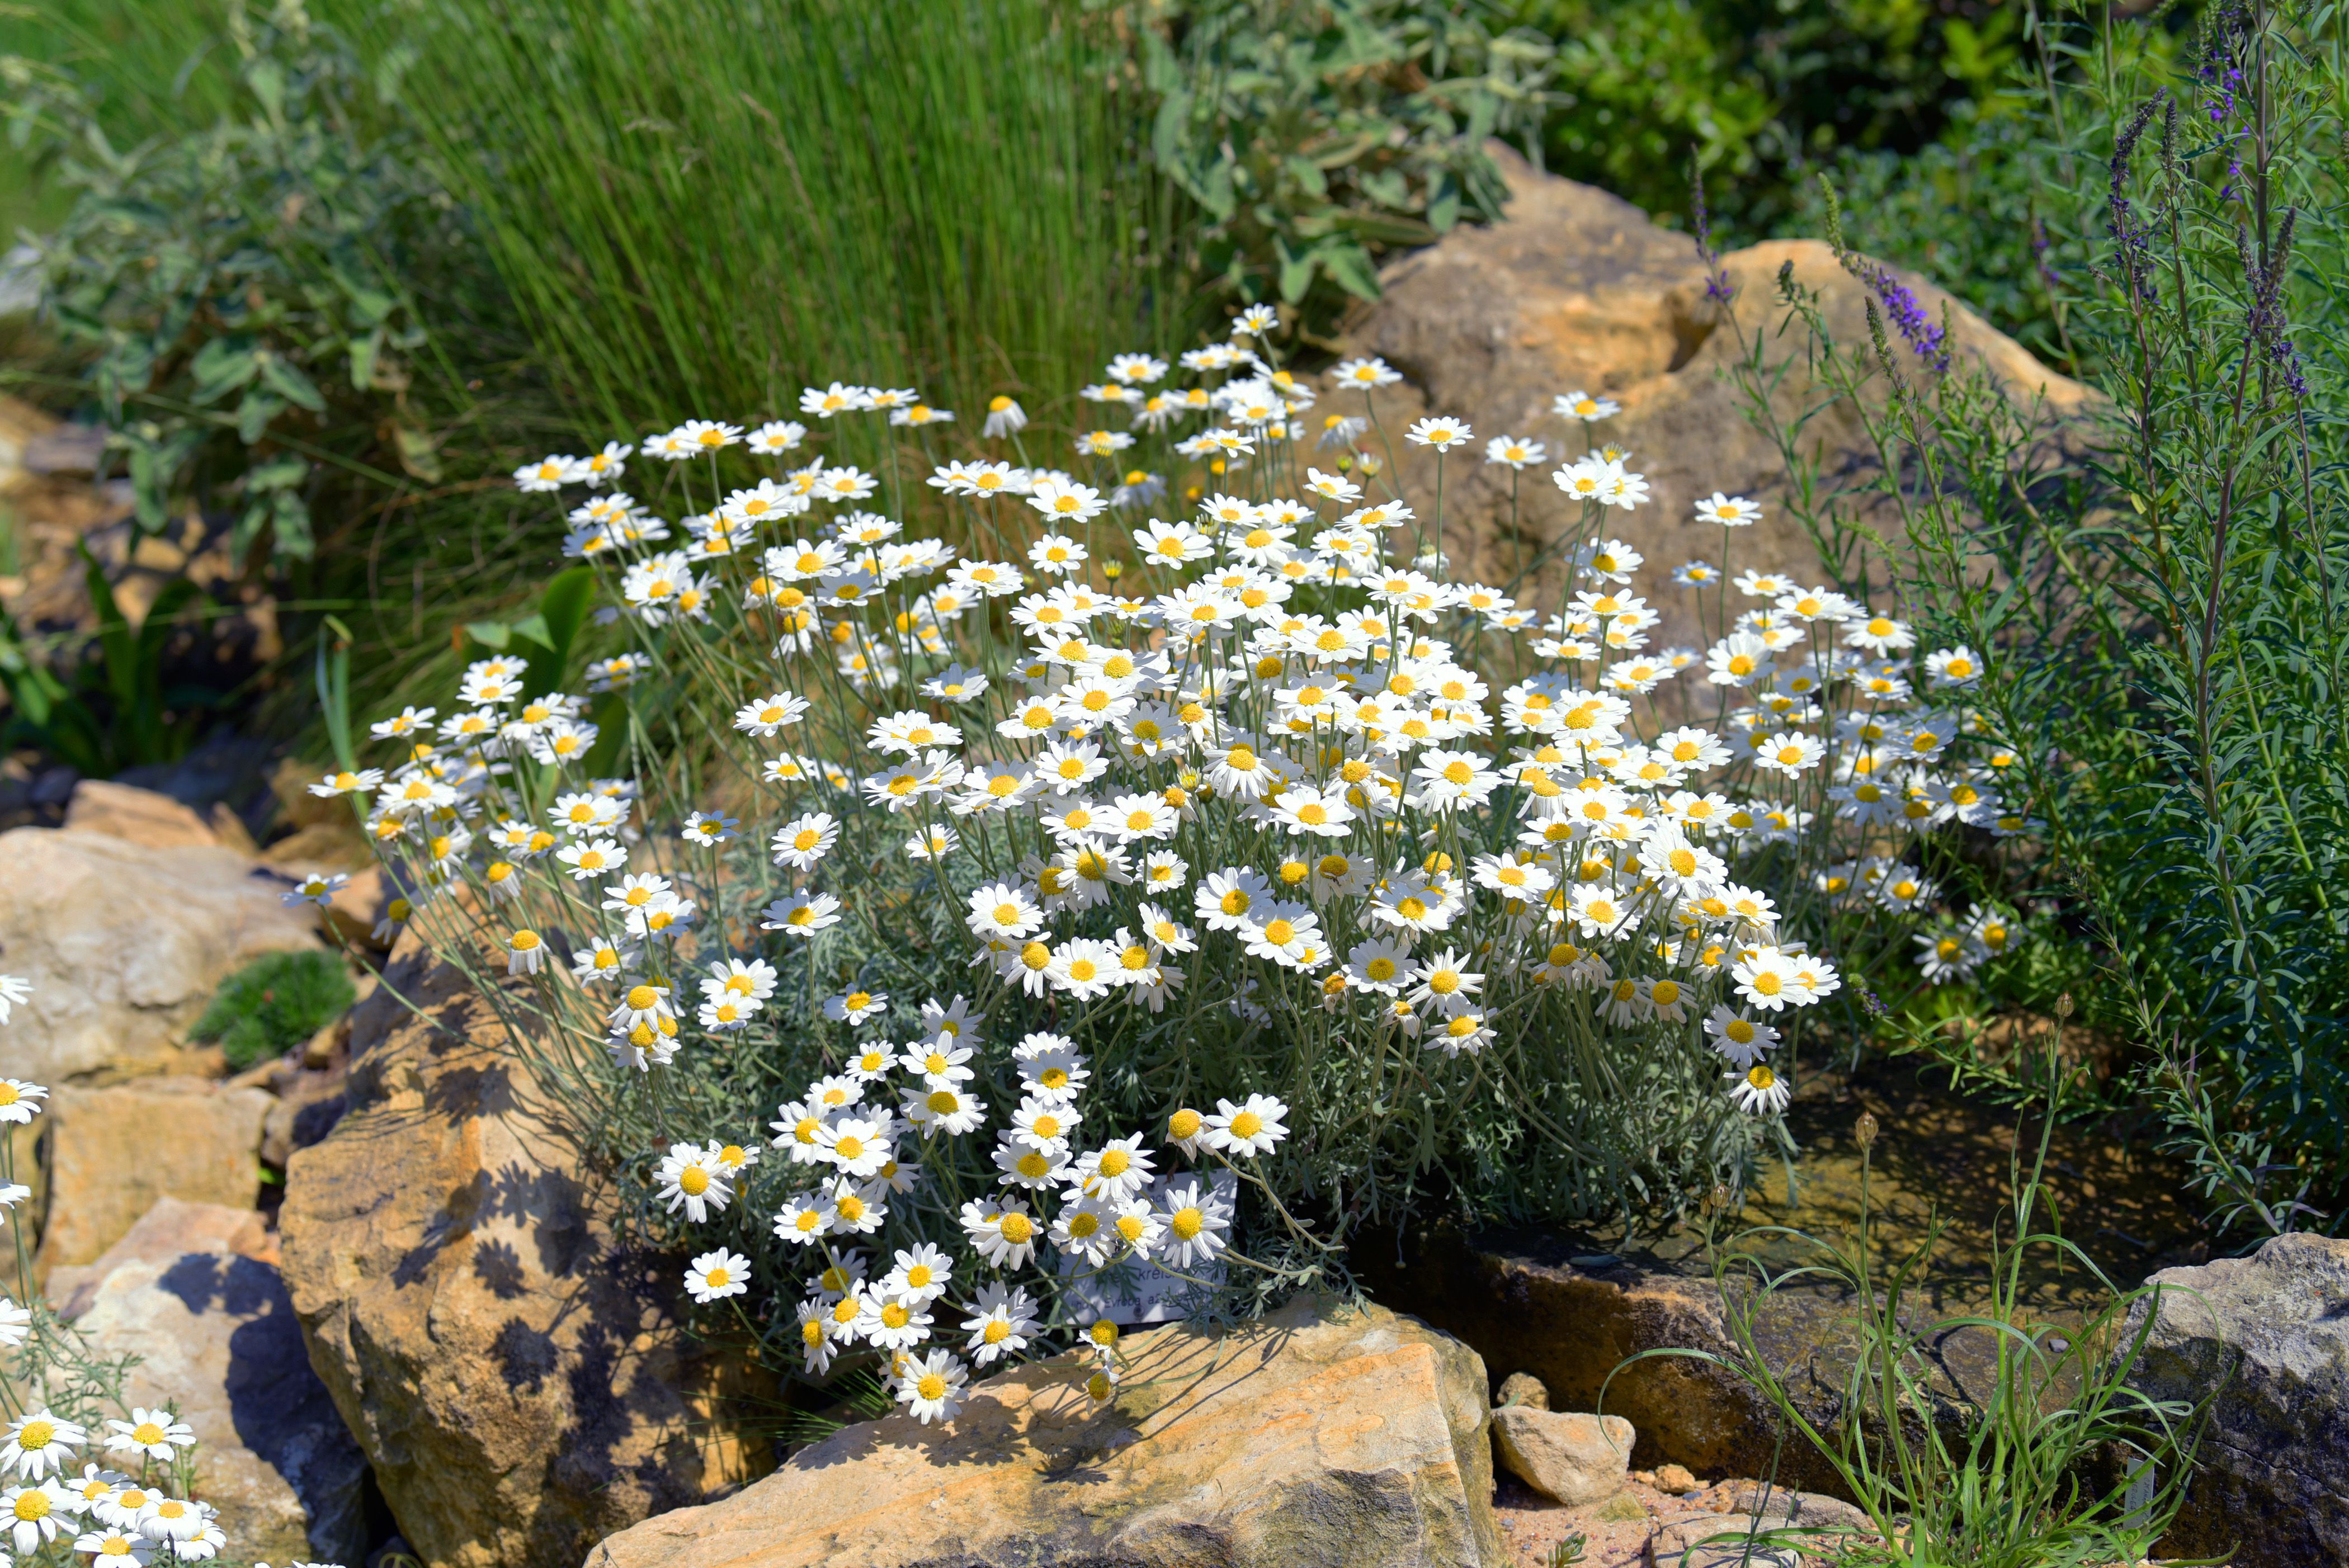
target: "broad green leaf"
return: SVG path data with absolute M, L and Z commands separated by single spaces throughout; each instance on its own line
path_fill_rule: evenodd
M 210 340 L 197 352 L 190 366 L 196 381 L 195 402 L 207 404 L 247 385 L 260 371 L 260 361 L 250 338 L 238 335 Z
M 496 651 L 503 651 L 510 644 L 512 634 L 512 626 L 508 623 L 484 620 L 467 623 L 464 629 L 467 634 L 485 646 Z
M 364 392 L 370 389 L 373 384 L 376 366 L 384 345 L 385 332 L 378 325 L 363 335 L 350 339 L 347 346 L 350 361 L 350 377 L 353 389 Z
M 1312 252 L 1293 252 L 1286 238 L 1276 238 L 1276 252 L 1278 261 L 1278 286 L 1284 302 L 1294 303 L 1302 297 L 1313 276 L 1316 258 Z
M 403 425 L 396 427 L 394 432 L 395 445 L 402 469 L 412 477 L 427 483 L 436 483 L 442 478 L 443 470 L 437 454 L 437 441 L 429 433 Z
M 294 490 L 281 490 L 273 493 L 272 501 L 275 552 L 280 556 L 308 561 L 316 552 L 311 515 L 306 501 Z
M 1377 299 L 1381 294 L 1374 263 L 1367 251 L 1358 244 L 1349 242 L 1340 242 L 1326 247 L 1321 253 L 1322 263 L 1329 275 L 1350 294 L 1362 299 Z
M 259 358 L 262 378 L 286 400 L 313 412 L 322 412 L 326 406 L 323 396 L 306 373 L 278 352 L 266 352 Z
M 548 652 L 543 661 L 534 655 L 530 663 L 535 690 L 560 689 L 567 680 L 572 649 L 593 608 L 597 579 L 592 567 L 575 566 L 555 575 L 542 596 L 540 618 L 545 629 Z
M 265 433 L 269 424 L 286 406 L 282 398 L 256 386 L 248 389 L 239 405 L 235 416 L 240 438 L 248 446 L 258 442 Z
M 281 453 L 256 465 L 247 472 L 246 484 L 249 492 L 285 489 L 299 484 L 310 473 L 310 465 L 307 459 L 296 454 Z

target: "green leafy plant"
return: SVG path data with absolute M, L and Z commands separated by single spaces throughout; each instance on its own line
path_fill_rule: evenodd
M 191 1039 L 219 1044 L 233 1068 L 240 1070 L 301 1045 L 351 1006 L 357 991 L 341 960 L 330 953 L 309 950 L 266 954 L 240 968 L 224 980 L 191 1033 Z
M 221 699 L 218 691 L 183 683 L 166 686 L 166 665 L 175 631 L 203 615 L 206 596 L 187 578 L 173 579 L 161 588 L 138 628 L 129 626 L 101 566 L 83 550 L 86 593 L 98 630 L 96 637 L 29 638 L 0 610 L 0 685 L 11 709 L 0 727 L 0 743 L 37 745 L 88 775 L 105 777 L 132 766 L 173 761 L 192 745 L 204 713 Z
M 395 489 L 440 477 L 431 438 L 408 397 L 427 338 L 411 293 L 433 250 L 454 242 L 450 220 L 424 180 L 372 118 L 397 84 L 392 70 L 367 78 L 338 36 L 290 0 L 264 14 L 229 5 L 222 36 L 237 62 L 233 108 L 212 126 L 118 150 L 105 132 L 97 93 L 61 71 L 16 57 L 0 63 L 12 94 L 12 131 L 55 164 L 50 178 L 79 193 L 71 211 L 45 242 L 46 315 L 67 346 L 89 353 L 91 385 L 132 488 L 139 527 L 152 532 L 190 507 L 233 516 L 232 552 L 306 559 L 317 547 L 314 511 L 356 485 Z
M 2097 192 L 2103 236 L 2068 287 L 2067 333 L 2105 391 L 2088 461 L 2053 467 L 2030 429 L 1985 420 L 1965 377 L 1927 375 L 1888 342 L 1875 355 L 1892 394 L 1877 429 L 1887 471 L 1917 475 L 1901 516 L 1912 547 L 1904 588 L 1942 634 L 2000 652 L 1982 695 L 1984 716 L 2014 741 L 2032 810 L 2050 824 L 2043 886 L 2075 939 L 2098 954 L 2102 1009 L 2133 1041 L 2132 1082 L 2225 1217 L 2271 1232 L 2337 1216 L 2349 1175 L 2338 1129 L 2349 1107 L 2349 1035 L 2330 979 L 2349 959 L 2349 914 L 2337 892 L 2349 808 L 2349 734 L 2340 700 L 2349 580 L 2349 512 L 2340 490 L 2343 299 L 2340 71 L 2292 11 L 2214 13 L 2189 51 L 2146 30 L 2098 33 L 2076 88 L 2056 85 L 2047 123 L 2075 128 L 2055 155 L 2106 176 Z
M 1156 26 L 1139 33 L 1143 78 L 1156 98 L 1151 144 L 1155 165 L 1197 206 L 1187 257 L 1203 282 L 1237 299 L 1302 305 L 1309 330 L 1328 331 L 1350 300 L 1376 297 L 1378 263 L 1389 253 L 1431 242 L 1464 218 L 1498 218 L 1506 192 L 1484 145 L 1493 136 L 1519 142 L 1537 160 L 1553 45 L 1537 31 L 1503 26 L 1495 9 L 1481 5 L 1440 11 L 1411 0 L 1195 0 L 1159 10 Z
M 1814 169 L 1856 153 L 1902 160 L 1936 142 L 1954 121 L 1995 94 L 2025 43 L 2031 7 L 1974 1 L 1932 7 L 1909 0 L 1684 0 L 1661 5 L 1624 0 L 1516 0 L 1510 18 L 1557 39 L 1554 104 L 1543 130 L 1550 165 L 1561 172 L 1602 185 L 1658 213 L 1678 212 L 1686 158 L 1693 148 L 1705 168 L 1730 178 L 1721 217 L 1742 233 L 1816 233 L 1816 222 L 1799 209 L 1802 190 Z

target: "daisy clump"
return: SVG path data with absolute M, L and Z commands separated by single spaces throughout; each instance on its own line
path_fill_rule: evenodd
M 1112 360 L 1063 439 L 1007 394 L 965 422 L 909 389 L 829 382 L 785 418 L 705 419 L 534 468 L 521 487 L 562 515 L 565 553 L 595 579 L 611 643 L 565 679 L 504 655 L 477 662 L 447 701 L 376 723 L 381 765 L 333 777 L 409 895 L 403 917 L 496 1008 L 522 1056 L 605 1135 L 647 1222 L 677 1245 L 694 1309 L 822 1379 L 850 1359 L 878 1371 L 917 1422 L 951 1419 L 974 1373 L 1074 1346 L 1094 1397 L 1115 1396 L 1119 1323 L 1162 1303 L 1240 1305 L 1333 1275 L 1350 1225 L 1399 1216 L 1436 1182 L 1475 1205 L 1560 1219 L 1635 1219 L 1748 1174 L 1826 1018 L 1862 1027 L 1879 993 L 1964 980 L 2021 940 L 2011 912 L 1954 900 L 1930 847 L 1962 839 L 1993 860 L 2031 825 L 2002 784 L 2002 752 L 1968 701 L 1984 664 L 1850 591 L 1729 560 L 1759 505 L 1715 493 L 1697 509 L 1721 538 L 1717 562 L 1657 562 L 1641 542 L 1651 494 L 1631 455 L 1588 440 L 1616 407 L 1576 389 L 1557 398 L 1558 429 L 1488 438 L 1438 414 L 1401 431 L 1430 456 L 1433 494 L 1398 490 L 1379 397 L 1401 377 L 1375 358 L 1340 364 L 1319 388 L 1273 359 L 1258 311 L 1219 345 Z M 1508 470 L 1513 535 L 1540 540 L 1504 582 L 1463 579 L 1446 552 L 1443 471 L 1478 456 Z M 1654 594 L 1684 593 L 1702 644 L 1658 647 Z
M 169 1407 L 109 1406 L 105 1390 L 120 1387 L 122 1367 L 91 1359 L 87 1343 L 57 1318 L 30 1278 L 31 1248 L 18 1243 L 13 1294 L 0 1294 L 0 1559 L 23 1563 L 90 1563 L 101 1568 L 150 1568 L 150 1564 L 204 1563 L 220 1557 L 230 1544 L 213 1505 L 191 1495 L 198 1433 Z M 45 1109 L 46 1087 L 9 1077 L 0 1079 L 0 1124 L 27 1125 Z M 0 1139 L 0 1222 L 13 1229 L 31 1190 L 16 1179 L 14 1140 Z M 0 1026 L 33 995 L 33 986 L 18 977 L 0 975 Z

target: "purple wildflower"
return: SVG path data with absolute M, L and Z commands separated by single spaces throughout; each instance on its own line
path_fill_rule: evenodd
M 1733 289 L 1721 263 L 1720 255 L 1712 243 L 1709 213 L 1702 175 L 1692 156 L 1691 163 L 1691 179 L 1692 201 L 1692 225 L 1700 258 L 1704 266 L 1707 279 L 1705 298 L 1726 305 L 1733 299 Z
M 1848 265 L 1877 296 L 1898 331 L 1920 361 L 1936 374 L 1946 373 L 1951 362 L 1945 327 L 1929 316 L 1916 294 L 1889 270 L 1873 262 L 1854 256 Z

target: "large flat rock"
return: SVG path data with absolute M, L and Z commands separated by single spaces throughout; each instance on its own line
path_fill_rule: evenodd
M 2164 1556 L 2230 1555 L 2235 1568 L 2316 1568 L 2349 1563 L 2349 1239 L 2296 1233 L 2270 1240 L 2252 1256 L 2162 1271 L 2147 1281 L 2161 1287 L 2158 1301 L 2142 1304 L 2129 1320 L 2133 1334 L 2151 1313 L 2156 1317 L 2133 1383 L 2158 1399 L 2210 1402 L 2210 1419 L 2186 1506 L 2162 1547 Z
M 362 1498 L 365 1463 L 309 1361 L 278 1271 L 264 1262 L 230 1253 L 190 1252 L 174 1257 L 125 1262 L 108 1274 L 75 1326 L 93 1353 L 102 1358 L 136 1356 L 122 1389 L 126 1404 L 151 1408 L 172 1404 L 197 1433 L 197 1493 L 222 1510 L 222 1526 L 240 1559 L 359 1561 L 367 1545 Z
M 259 1149 L 274 1098 L 257 1088 L 230 1088 L 191 1077 L 151 1077 L 97 1088 L 64 1088 L 55 1091 L 49 1115 L 47 1210 L 39 1262 L 42 1272 L 92 1263 L 129 1233 L 161 1198 L 251 1212 L 260 1193 Z
M 588 1557 L 589 1568 L 893 1568 L 940 1565 L 1054 1568 L 1495 1568 L 1510 1561 L 1494 1522 L 1484 1367 L 1466 1346 L 1381 1308 L 1349 1313 L 1302 1298 L 1256 1325 L 1216 1335 L 1176 1324 L 1128 1337 L 1129 1367 L 1114 1402 L 1096 1406 L 1081 1387 L 1087 1367 L 1071 1355 L 988 1379 L 953 1422 L 928 1429 L 904 1416 L 849 1428 L 799 1453 L 773 1475 L 722 1501 L 657 1517 L 611 1538 Z
M 317 946 L 315 911 L 281 903 L 282 883 L 233 849 L 198 844 L 148 845 L 104 833 L 26 827 L 0 833 L 0 966 L 31 982 L 34 993 L 11 1028 L 9 1072 L 53 1086 L 124 1060 L 152 1057 L 176 1047 L 226 975 L 264 953 Z
M 347 1111 L 321 1142 L 291 1150 L 281 1222 L 285 1274 L 316 1368 L 370 1462 L 401 1534 L 432 1568 L 572 1568 L 598 1539 L 651 1513 L 699 1501 L 765 1470 L 766 1447 L 725 1418 L 721 1392 L 772 1393 L 733 1357 L 712 1353 L 683 1329 L 678 1260 L 632 1252 L 613 1237 L 609 1191 L 478 995 L 456 970 L 437 964 L 409 937 L 353 1018 Z
M 1818 240 L 1768 241 L 1722 258 L 1735 300 L 1726 310 L 1707 295 L 1707 277 L 1692 236 L 1661 228 L 1632 204 L 1599 189 L 1541 173 L 1505 149 L 1495 150 L 1511 189 L 1507 217 L 1490 226 L 1464 226 L 1382 270 L 1383 298 L 1362 309 L 1346 335 L 1346 351 L 1383 356 L 1408 379 L 1378 394 L 1382 427 L 1414 499 L 1433 493 L 1433 458 L 1402 441 L 1403 428 L 1423 411 L 1466 418 L 1478 438 L 1470 454 L 1445 463 L 1446 546 L 1456 580 L 1506 583 L 1514 563 L 1580 525 L 1581 504 L 1565 500 L 1548 473 L 1590 444 L 1626 447 L 1651 487 L 1650 500 L 1629 514 L 1609 510 L 1597 526 L 1644 552 L 1643 591 L 1662 614 L 1653 645 L 1697 641 L 1691 598 L 1664 576 L 1690 558 L 1723 564 L 1723 529 L 1694 519 L 1693 503 L 1719 490 L 1764 500 L 1764 521 L 1733 532 L 1729 567 L 1784 569 L 1818 581 L 1818 548 L 1783 504 L 1785 466 L 1776 444 L 1753 423 L 1729 370 L 1753 351 L 1775 381 L 1771 403 L 1830 486 L 1866 483 L 1882 472 L 1880 456 L 1852 408 L 1826 406 L 1828 384 L 1812 369 L 1803 332 L 1782 332 L 1779 273 L 1812 294 L 1838 348 L 1872 356 L 1865 315 L 1868 293 Z M 1931 320 L 1948 319 L 1955 369 L 1989 377 L 2016 407 L 2057 429 L 2089 409 L 2094 394 L 2049 368 L 1927 278 L 1899 273 Z M 1519 539 L 1509 538 L 1510 470 L 1482 463 L 1483 439 L 1506 434 L 1544 441 L 1550 459 L 1520 476 Z M 1578 390 L 1616 399 L 1622 412 L 1588 430 L 1552 413 L 1554 398 Z M 1322 407 L 1359 414 L 1361 398 L 1333 392 Z M 1896 342 L 1905 373 L 1915 379 L 1920 365 Z M 1364 449 L 1383 459 L 1390 449 L 1373 431 Z

